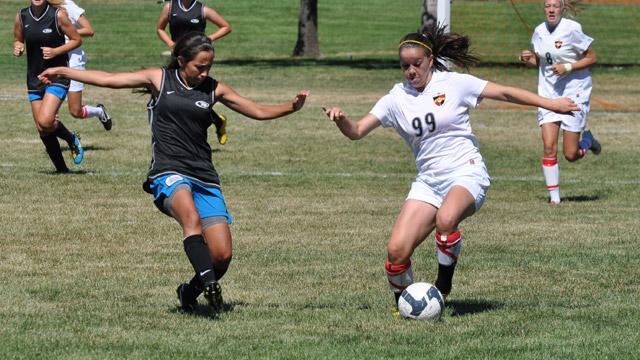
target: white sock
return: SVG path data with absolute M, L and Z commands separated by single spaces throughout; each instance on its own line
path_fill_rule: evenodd
M 83 107 L 83 111 L 85 115 L 84 118 L 96 117 L 100 117 L 103 116 L 104 112 L 103 112 L 102 108 L 88 105 L 84 105 Z
M 542 165 L 543 173 L 549 194 L 551 203 L 560 203 L 559 180 L 559 168 L 556 157 L 545 157 L 542 161 Z

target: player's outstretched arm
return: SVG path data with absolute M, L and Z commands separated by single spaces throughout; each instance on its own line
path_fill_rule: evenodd
M 323 107 L 322 109 L 329 119 L 335 122 L 341 132 L 348 138 L 352 140 L 358 140 L 364 137 L 380 125 L 380 122 L 373 114 L 369 113 L 357 122 L 353 122 L 348 120 L 345 113 L 338 107 L 327 108 Z
M 39 80 L 46 84 L 50 84 L 58 78 L 66 78 L 88 84 L 116 89 L 127 88 L 138 88 L 142 87 L 150 89 L 155 95 L 160 87 L 162 76 L 162 70 L 159 68 L 150 68 L 141 70 L 134 72 L 112 73 L 96 70 L 78 70 L 65 67 L 55 67 L 47 69 L 38 76 Z
M 256 120 L 268 120 L 278 118 L 290 114 L 299 110 L 303 107 L 306 99 L 311 93 L 307 90 L 299 91 L 291 102 L 278 105 L 271 105 L 259 104 L 251 100 L 240 95 L 228 85 L 220 81 L 215 91 L 216 98 L 227 107 L 243 115 Z
M 223 37 L 229 34 L 232 30 L 230 24 L 218 13 L 214 10 L 208 7 L 204 7 L 204 15 L 207 21 L 214 23 L 218 28 L 218 30 L 208 36 L 209 40 L 214 41 Z
M 17 57 L 21 56 L 24 52 L 25 48 L 24 42 L 24 38 L 22 30 L 22 26 L 21 22 L 20 13 L 18 12 L 15 19 L 14 28 L 14 36 L 13 51 L 13 55 Z
M 552 99 L 542 97 L 536 94 L 520 88 L 505 86 L 490 82 L 488 82 L 480 97 L 519 104 L 541 107 L 558 113 L 568 113 L 579 110 L 577 104 L 567 97 Z

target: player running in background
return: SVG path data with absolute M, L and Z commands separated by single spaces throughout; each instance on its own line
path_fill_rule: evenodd
M 208 76 L 214 57 L 214 49 L 210 41 L 204 34 L 193 32 L 182 37 L 174 46 L 171 63 L 163 68 L 150 68 L 134 72 L 114 73 L 88 70 L 82 71 L 61 67 L 47 69 L 39 78 L 46 83 L 56 82 L 61 78 L 68 78 L 94 85 L 113 88 L 146 88 L 152 93 L 148 106 L 152 140 L 152 160 L 145 189 L 154 194 L 156 206 L 164 213 L 175 218 L 182 228 L 184 249 L 195 271 L 195 275 L 188 284 L 181 284 L 177 289 L 181 312 L 192 312 L 197 304 L 196 298 L 203 292 L 210 306 L 217 311 L 221 310 L 223 305 L 219 281 L 226 272 L 232 257 L 232 241 L 229 225 L 232 219 L 227 210 L 221 189 L 218 174 L 212 163 L 210 146 L 207 142 L 207 129 L 211 123 L 211 108 L 215 102 L 220 102 L 232 110 L 256 120 L 268 120 L 284 116 L 299 110 L 304 104 L 308 92 L 300 91 L 291 102 L 278 105 L 262 105 L 243 97 L 228 85 Z
M 397 301 L 402 291 L 414 281 L 411 258 L 414 251 L 434 229 L 437 258 L 439 265 L 435 285 L 445 297 L 450 293 L 455 266 L 461 251 L 462 239 L 459 224 L 481 208 L 490 184 L 490 179 L 469 123 L 469 110 L 477 106 L 482 98 L 543 107 L 553 111 L 566 112 L 577 110 L 577 105 L 567 98 L 547 99 L 522 89 L 495 84 L 472 76 L 448 71 L 445 61 L 466 68 L 476 63 L 478 59 L 468 53 L 469 45 L 468 38 L 457 34 L 446 34 L 444 28 L 435 26 L 428 29 L 426 34 L 412 33 L 403 37 L 399 44 L 400 64 L 406 81 L 396 84 L 387 95 L 381 98 L 367 115 L 355 122 L 349 121 L 342 109 L 336 107 L 325 110 L 326 115 L 333 120 L 344 135 L 353 140 L 361 139 L 380 126 L 394 128 L 412 149 L 415 157 L 418 174 L 393 227 L 387 250 L 388 254 L 385 264 L 389 285 Z
M 575 9 L 576 1 L 544 0 L 545 21 L 536 27 L 532 36 L 533 51 L 523 50 L 520 55 L 520 59 L 527 67 L 539 67 L 538 94 L 550 98 L 568 96 L 579 105 L 580 110 L 571 114 L 558 114 L 542 108 L 538 108 L 538 123 L 541 128 L 543 148 L 542 170 L 550 197 L 550 203 L 557 204 L 561 201 L 559 187 L 559 168 L 557 160 L 558 141 L 560 129 L 563 129 L 563 150 L 565 158 L 571 162 L 579 160 L 590 150 L 597 156 L 601 151 L 601 145 L 586 128 L 588 115 L 590 108 L 590 96 L 592 89 L 592 81 L 589 68 L 596 63 L 596 55 L 591 46 L 593 39 L 583 33 L 580 23 L 563 17 L 566 11 Z
M 176 42 L 185 34 L 194 31 L 205 33 L 207 22 L 211 22 L 216 25 L 218 29 L 207 37 L 213 42 L 229 34 L 232 30 L 229 24 L 220 14 L 196 0 L 169 0 L 164 6 L 161 14 L 157 22 L 156 31 L 160 39 L 167 44 L 170 49 L 174 47 Z M 227 120 L 225 116 L 218 114 L 212 110 L 213 114 L 212 120 L 216 128 L 218 142 L 222 145 L 226 144 L 228 137 L 226 130 L 226 126 Z M 165 30 L 169 24 L 170 36 Z
M 40 81 L 37 76 L 47 68 L 68 65 L 67 53 L 81 45 L 81 38 L 71 23 L 65 11 L 51 6 L 44 0 L 31 0 L 29 7 L 20 10 L 16 16 L 14 26 L 14 56 L 22 56 L 26 47 L 27 57 L 27 78 L 28 98 L 31 104 L 32 114 L 41 139 L 52 162 L 59 173 L 65 173 L 69 172 L 61 152 L 60 145 L 57 138 L 65 140 L 69 146 L 75 164 L 80 164 L 83 158 L 84 151 L 78 138 L 75 133 L 68 130 L 63 123 L 56 119 L 56 115 L 67 94 L 69 86 L 69 80 L 61 79 L 45 84 Z
M 82 92 L 84 88 L 84 84 L 71 80 L 67 98 L 69 113 L 75 118 L 84 119 L 92 117 L 96 117 L 107 131 L 112 128 L 112 120 L 102 103 L 95 106 L 83 105 L 82 100 Z M 67 12 L 69 19 L 81 37 L 91 37 L 95 34 L 91 24 L 86 16 L 85 11 L 72 0 L 47 0 L 49 4 L 59 8 L 62 7 Z M 84 70 L 87 60 L 86 54 L 81 47 L 77 47 L 68 53 L 69 59 L 69 67 L 80 70 Z

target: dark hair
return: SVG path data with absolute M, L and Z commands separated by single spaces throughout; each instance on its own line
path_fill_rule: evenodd
M 195 58 L 198 53 L 202 51 L 214 51 L 214 48 L 211 42 L 206 35 L 200 32 L 194 31 L 195 32 L 190 32 L 181 37 L 176 43 L 172 52 L 171 58 L 167 66 L 170 69 L 179 69 L 180 67 L 178 60 L 178 57 L 182 57 L 185 62 L 188 62 Z
M 432 54 L 434 58 L 433 68 L 438 71 L 449 71 L 445 62 L 450 61 L 459 66 L 466 69 L 479 63 L 480 59 L 471 54 L 469 49 L 470 45 L 470 41 L 468 37 L 455 33 L 446 33 L 446 26 L 430 25 L 426 28 L 424 33 L 411 33 L 404 36 L 400 41 L 400 45 L 399 49 L 415 47 L 420 47 L 424 48 L 427 54 Z

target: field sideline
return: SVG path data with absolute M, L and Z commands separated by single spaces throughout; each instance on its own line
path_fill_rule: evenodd
M 206 316 L 204 305 L 194 317 L 176 314 L 175 287 L 190 275 L 190 266 L 183 252 L 178 224 L 158 211 L 141 188 L 150 159 L 146 106 L 148 98 L 126 90 L 86 89 L 87 102 L 104 101 L 114 119 L 114 130 L 106 133 L 96 120 L 72 120 L 63 105 L 62 121 L 81 132 L 87 152 L 84 162 L 72 175 L 55 175 L 34 128 L 24 90 L 25 60 L 10 57 L 10 39 L 0 60 L 0 145 L 0 273 L 2 277 L 0 308 L 0 359 L 75 359 L 273 358 L 277 359 L 486 358 L 638 359 L 640 336 L 640 259 L 640 195 L 639 92 L 640 72 L 635 66 L 598 68 L 594 72 L 594 98 L 589 126 L 602 142 L 603 152 L 572 164 L 560 159 L 562 205 L 549 207 L 540 169 L 541 142 L 534 111 L 487 101 L 470 116 L 493 181 L 483 209 L 461 225 L 466 241 L 443 320 L 435 324 L 393 319 L 383 265 L 389 232 L 416 172 L 410 150 L 393 131 L 378 130 L 359 142 L 348 141 L 321 113 L 320 106 L 341 105 L 353 118 L 363 114 L 402 77 L 392 50 L 379 50 L 413 28 L 406 19 L 412 10 L 383 11 L 389 2 L 354 0 L 351 9 L 338 0 L 320 1 L 326 14 L 336 15 L 325 23 L 325 57 L 318 61 L 294 61 L 287 58 L 294 42 L 297 2 L 276 1 L 261 14 L 247 12 L 261 2 L 255 1 L 220 1 L 220 10 L 237 28 L 218 48 L 221 62 L 214 65 L 213 74 L 256 101 L 287 102 L 300 88 L 313 91 L 305 108 L 289 118 L 263 123 L 248 120 L 220 106 L 216 108 L 230 117 L 228 145 L 212 145 L 214 162 L 220 173 L 227 204 L 233 216 L 234 260 L 222 283 L 227 311 L 213 319 Z M 159 41 L 140 22 L 155 22 L 159 8 L 155 1 L 81 0 L 87 10 L 96 9 L 96 37 L 87 41 L 91 68 L 123 70 L 164 64 Z M 493 66 L 471 69 L 472 75 L 534 90 L 537 71 Z M 415 280 L 433 282 L 436 266 L 432 236 L 413 256 Z M 15 11 L 29 2 L 9 0 L 0 3 L 1 36 L 9 40 Z M 637 64 L 637 47 L 611 57 L 612 64 Z M 367 4 L 384 28 L 381 34 L 361 16 Z M 636 24 L 638 5 L 626 5 L 628 20 L 604 25 Z M 492 2 L 460 2 L 477 12 L 490 12 Z M 121 25 L 129 23 L 137 33 L 125 42 Z M 348 23 L 352 30 L 340 35 L 337 26 Z M 265 20 L 250 22 L 263 16 L 274 20 L 271 28 Z M 490 62 L 507 61 L 507 51 Z M 491 26 L 477 21 L 478 30 Z

